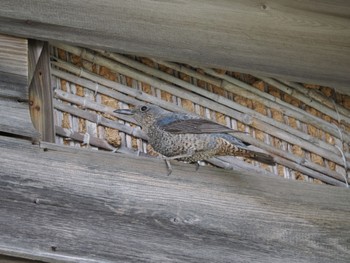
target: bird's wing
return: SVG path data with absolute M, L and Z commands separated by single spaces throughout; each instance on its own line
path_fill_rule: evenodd
M 198 117 L 184 115 L 180 114 L 173 114 L 162 118 L 157 121 L 157 124 L 164 130 L 168 132 L 177 133 L 192 133 L 196 134 L 205 133 L 231 133 L 235 132 L 235 131 L 227 127 L 206 119 L 196 118 Z

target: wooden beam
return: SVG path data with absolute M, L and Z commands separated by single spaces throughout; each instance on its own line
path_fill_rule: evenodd
M 195 173 L 195 166 L 173 162 L 174 173 L 167 177 L 164 161 L 67 147 L 55 145 L 50 150 L 50 144 L 46 143 L 43 150 L 27 141 L 0 136 L 0 246 L 0 254 L 40 260 L 47 262 L 171 262 L 278 262 L 348 262 L 350 251 L 349 243 L 350 229 L 350 208 L 347 202 L 350 196 L 349 189 L 309 184 L 247 173 L 243 174 L 237 172 L 205 167 Z
M 40 133 L 42 141 L 53 142 L 55 141 L 52 95 L 50 65 L 50 59 L 48 43 L 36 40 L 29 40 L 29 78 L 30 82 L 29 87 L 29 103 L 31 116 L 34 126 Z
M 146 56 L 204 66 L 221 68 L 281 78 L 288 80 L 334 86 L 341 92 L 350 93 L 347 88 L 350 80 L 350 20 L 348 16 L 350 12 L 350 2 L 345 0 L 333 1 L 304 1 L 274 0 L 266 2 L 252 0 L 184 1 L 143 1 L 135 0 L 123 1 L 119 0 L 89 1 L 59 1 L 47 0 L 41 1 L 11 0 L 1 0 L 0 21 L 1 25 L 0 32 L 36 39 L 64 41 L 72 44 Z

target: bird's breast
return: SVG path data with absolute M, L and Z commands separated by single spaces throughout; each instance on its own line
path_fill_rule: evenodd
M 212 139 L 209 134 L 177 134 L 168 132 L 163 130 L 159 128 L 152 128 L 148 130 L 149 142 L 154 149 L 156 151 L 165 156 L 170 157 L 178 155 L 189 154 L 194 153 L 200 151 L 206 151 L 215 148 L 215 140 Z

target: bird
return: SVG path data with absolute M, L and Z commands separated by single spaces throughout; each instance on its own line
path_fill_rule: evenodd
M 115 113 L 127 115 L 131 115 L 142 128 L 149 138 L 148 142 L 153 148 L 157 152 L 163 156 L 166 162 L 168 169 L 168 175 L 171 175 L 172 169 L 169 161 L 174 159 L 190 163 L 199 163 L 212 157 L 219 156 L 239 156 L 248 158 L 269 165 L 276 165 L 273 157 L 268 154 L 252 150 L 248 148 L 249 144 L 244 142 L 231 134 L 237 132 L 230 128 L 199 116 L 193 113 L 175 112 L 170 112 L 158 106 L 151 104 L 141 104 L 132 109 L 120 109 L 114 110 Z

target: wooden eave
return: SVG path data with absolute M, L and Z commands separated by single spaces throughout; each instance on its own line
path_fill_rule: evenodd
M 350 7 L 350 1 L 316 1 L 270 1 L 266 3 L 254 1 L 230 1 L 226 0 L 210 1 L 138 1 L 134 0 L 126 1 L 107 0 L 103 1 L 50 1 L 1 0 L 0 21 L 0 33 L 44 40 L 63 41 L 75 45 L 165 59 L 172 61 L 203 65 L 274 77 L 278 77 L 288 80 L 332 86 L 342 93 L 350 94 L 348 87 L 350 80 Z

